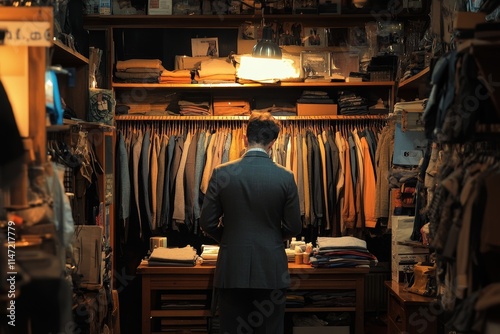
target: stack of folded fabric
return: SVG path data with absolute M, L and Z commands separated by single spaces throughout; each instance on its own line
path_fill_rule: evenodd
M 334 104 L 334 100 L 330 98 L 327 92 L 321 91 L 315 91 L 307 90 L 302 93 L 301 97 L 297 100 L 298 103 L 313 104 Z
M 116 66 L 116 71 L 114 77 L 114 81 L 137 83 L 137 82 L 144 83 L 158 83 L 160 75 L 164 69 L 161 60 L 157 59 L 128 59 L 130 60 L 117 61 Z
M 181 248 L 171 248 L 159 247 L 154 249 L 150 256 L 148 260 L 148 266 L 194 266 L 198 257 L 195 249 L 189 245 L 185 247 Z
M 171 71 L 167 70 L 163 70 L 159 78 L 159 82 L 162 83 L 184 84 L 189 84 L 192 82 L 191 79 L 191 71 L 186 69 L 184 70 L 177 70 Z
M 180 108 L 180 114 L 184 116 L 202 116 L 211 115 L 211 109 L 210 104 L 207 100 L 207 102 L 195 102 L 184 100 L 179 100 L 178 104 Z
M 202 264 L 205 265 L 214 265 L 216 264 L 219 250 L 219 246 L 217 245 L 202 245 L 201 249 L 202 249 L 201 257 L 203 260 Z
M 334 268 L 343 267 L 368 267 L 371 265 L 376 265 L 378 261 L 376 257 L 367 250 L 366 241 L 353 237 L 346 236 L 342 237 L 317 237 L 317 248 L 310 259 L 311 265 L 314 267 Z
M 365 98 L 361 97 L 350 91 L 340 91 L 338 98 L 338 104 L 339 114 L 344 115 L 364 115 L 368 113 L 368 105 Z
M 225 83 L 223 82 L 234 83 L 235 81 L 235 76 L 236 70 L 232 63 L 226 61 L 226 57 L 222 59 L 215 58 L 202 61 L 199 68 L 197 72 L 197 81 L 200 83 Z

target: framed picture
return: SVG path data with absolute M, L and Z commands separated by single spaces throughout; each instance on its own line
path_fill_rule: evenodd
M 320 52 L 306 51 L 302 51 L 300 55 L 300 60 L 301 66 L 303 73 L 303 78 L 326 78 L 330 77 L 330 69 L 331 67 L 330 52 Z
M 305 27 L 304 30 L 304 46 L 307 47 L 325 47 L 327 44 L 327 32 L 326 34 L 327 29 L 325 28 L 309 27 Z
M 219 55 L 218 46 L 219 48 L 218 41 L 218 37 L 214 37 L 210 38 L 191 38 L 192 52 L 192 56 L 195 57 L 205 56 L 218 57 Z

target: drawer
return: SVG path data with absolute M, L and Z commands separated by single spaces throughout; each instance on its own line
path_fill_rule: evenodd
M 395 324 L 393 320 L 389 318 L 388 321 L 388 334 L 399 334 L 404 333 L 404 330 L 402 328 L 401 324 Z
M 406 330 L 406 314 L 403 307 L 401 306 L 392 294 L 389 296 L 388 315 L 389 319 L 402 331 Z

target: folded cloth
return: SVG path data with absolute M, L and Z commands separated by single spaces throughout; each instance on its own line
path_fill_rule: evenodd
M 232 63 L 226 62 L 225 58 L 221 59 L 213 58 L 214 59 L 205 60 L 201 62 L 199 71 L 198 72 L 200 78 L 216 75 L 230 75 L 235 76 L 236 70 Z
M 161 74 L 162 77 L 179 77 L 183 78 L 188 77 L 186 78 L 191 78 L 191 71 L 189 70 L 173 70 L 175 71 L 163 70 Z
M 137 72 L 131 73 L 122 71 L 118 71 L 114 73 L 116 78 L 130 80 L 136 79 L 141 80 L 145 79 L 149 79 L 158 81 L 159 75 L 160 77 L 160 72 L 151 73 L 149 72 Z
M 348 248 L 360 248 L 367 249 L 366 241 L 354 237 L 346 236 L 341 237 L 317 237 L 317 244 L 320 249 L 324 247 L 334 247 L 347 249 Z
M 157 59 L 128 59 L 130 60 L 118 61 L 117 61 L 116 65 L 116 69 L 119 71 L 125 70 L 129 68 L 144 68 L 157 69 L 161 70 L 163 69 L 161 60 Z
M 159 247 L 154 249 L 149 258 L 149 261 L 158 262 L 158 261 L 167 262 L 184 262 L 195 263 L 197 255 L 195 249 L 189 245 L 182 248 L 171 248 Z

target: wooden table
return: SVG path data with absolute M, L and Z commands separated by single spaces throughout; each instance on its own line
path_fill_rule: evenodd
M 207 321 L 212 315 L 211 309 L 213 278 L 215 267 L 207 265 L 197 265 L 193 267 L 167 267 L 149 266 L 144 260 L 137 269 L 137 273 L 141 275 L 142 281 L 142 334 L 159 333 L 161 328 L 194 328 L 201 330 L 207 327 Z M 354 313 L 354 333 L 362 334 L 364 325 L 364 276 L 369 272 L 369 268 L 314 268 L 309 265 L 289 263 L 289 269 L 291 277 L 290 291 L 333 290 L 355 290 L 355 305 L 351 307 L 311 307 L 287 308 L 285 312 L 309 312 L 313 313 L 326 312 L 340 312 L 345 311 Z M 186 304 L 185 308 L 169 308 L 170 300 Z
M 406 291 L 405 284 L 392 281 L 386 281 L 385 285 L 388 289 L 388 334 L 405 333 L 418 334 L 436 334 L 438 329 L 438 315 L 442 312 L 437 299 L 420 295 Z

